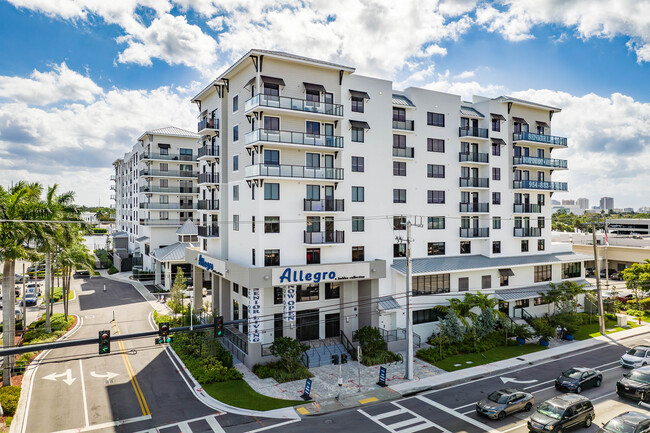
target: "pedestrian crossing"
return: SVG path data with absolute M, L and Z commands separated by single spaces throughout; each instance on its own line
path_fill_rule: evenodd
M 143 430 L 136 433 L 225 433 L 225 430 L 220 425 L 217 420 L 217 416 L 222 415 L 220 412 L 219 414 L 196 418 L 166 425 L 157 427 L 152 429 Z
M 445 429 L 416 413 L 395 402 L 390 403 L 398 408 L 395 410 L 374 415 L 369 414 L 363 410 L 358 409 L 358 412 L 365 416 L 386 430 L 392 433 L 412 433 L 428 429 L 428 431 L 438 431 L 442 433 L 452 433 Z

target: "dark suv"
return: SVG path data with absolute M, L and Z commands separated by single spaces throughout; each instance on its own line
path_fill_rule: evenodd
M 619 396 L 640 400 L 646 402 L 650 401 L 650 366 L 637 368 L 626 374 L 616 383 L 616 391 Z
M 536 411 L 530 418 L 527 424 L 529 431 L 541 433 L 551 431 L 557 433 L 561 433 L 571 428 L 578 426 L 590 427 L 595 416 L 593 405 L 589 399 L 583 396 L 574 394 L 563 394 L 543 402 L 538 406 Z

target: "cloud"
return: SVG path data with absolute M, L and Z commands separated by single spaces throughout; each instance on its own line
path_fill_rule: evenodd
M 459 74 L 456 75 L 452 78 L 456 79 L 463 80 L 474 77 L 475 75 L 475 71 L 464 71 Z

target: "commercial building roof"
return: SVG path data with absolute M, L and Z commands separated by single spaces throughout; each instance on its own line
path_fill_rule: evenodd
M 188 245 L 188 243 L 178 242 L 171 245 L 162 248 L 158 248 L 153 251 L 151 255 L 157 260 L 162 262 L 179 261 L 185 261 L 185 250 Z
M 547 284 L 539 284 L 533 286 L 508 289 L 499 289 L 495 290 L 495 297 L 500 300 L 507 301 L 514 301 L 539 297 L 541 293 L 546 293 L 552 288 Z M 582 284 L 590 284 L 585 280 L 579 280 L 575 283 Z
M 173 126 L 169 126 L 161 128 L 145 131 L 137 140 L 141 140 L 147 135 L 158 135 L 180 137 L 193 138 L 198 139 L 199 137 L 198 135 L 192 132 Z
M 398 105 L 411 107 L 415 107 L 415 106 L 410 99 L 403 95 L 393 94 L 392 95 L 392 104 L 394 105 Z
M 187 219 L 176 232 L 177 235 L 198 235 L 198 228 L 191 220 Z
M 460 112 L 462 116 L 473 117 L 484 118 L 485 116 L 472 107 L 468 106 L 461 106 L 460 111 Z

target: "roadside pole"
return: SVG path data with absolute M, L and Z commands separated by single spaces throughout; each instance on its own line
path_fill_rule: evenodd
M 606 335 L 605 328 L 604 312 L 600 280 L 600 275 L 598 255 L 597 248 L 596 233 L 596 229 L 595 222 L 592 221 L 592 236 L 594 255 L 595 267 L 595 271 L 597 291 L 598 306 L 599 316 L 599 326 L 601 335 Z
M 27 321 L 26 314 L 26 282 L 25 263 L 23 260 L 23 271 L 22 286 L 23 308 L 23 333 L 25 332 L 26 328 Z M 38 285 L 35 291 L 37 294 L 38 292 Z
M 360 367 L 362 352 L 362 350 L 360 344 L 357 348 L 357 357 L 358 373 L 358 377 L 359 387 L 358 392 L 361 392 L 361 380 Z
M 410 305 L 411 287 L 412 272 L 411 267 L 411 229 L 412 227 L 410 219 L 407 222 L 407 237 L 406 241 L 407 247 L 406 256 L 407 254 L 406 269 L 406 341 L 407 347 L 406 380 L 413 380 L 413 353 L 412 330 L 411 320 L 412 316 Z
M 604 224 L 605 244 L 606 248 L 605 249 L 605 264 L 606 278 L 606 282 L 605 286 L 608 291 L 609 289 L 609 276 L 608 255 L 608 249 L 609 243 L 607 229 L 607 224 L 606 217 L 604 217 Z

